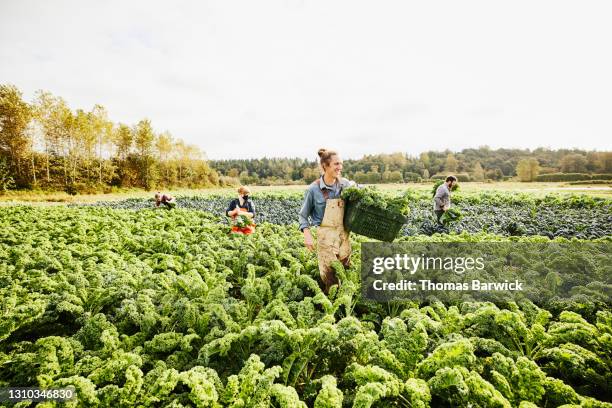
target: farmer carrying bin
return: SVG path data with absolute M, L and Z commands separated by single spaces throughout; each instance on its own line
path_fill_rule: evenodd
M 446 177 L 446 178 L 444 183 L 440 184 L 435 193 L 434 198 L 434 212 L 436 216 L 438 224 L 441 224 L 441 218 L 444 213 L 449 210 L 451 203 L 451 190 L 453 189 L 453 185 L 457 183 L 457 177 L 450 175 Z
M 238 190 L 238 197 L 231 201 L 226 211 L 226 215 L 231 218 L 232 228 L 232 233 L 247 234 L 252 234 L 255 230 L 255 224 L 252 222 L 255 215 L 254 205 L 249 196 L 250 190 L 245 186 L 241 186 Z
M 343 188 L 354 185 L 350 180 L 341 177 L 343 162 L 337 152 L 320 148 L 318 152 L 322 175 L 310 185 L 306 191 L 303 203 L 299 213 L 299 224 L 304 236 L 304 245 L 310 250 L 314 250 L 314 243 L 311 228 L 318 227 L 317 236 L 317 251 L 320 275 L 324 288 L 326 295 L 333 284 L 340 284 L 331 266 L 335 260 L 339 260 L 345 267 L 349 266 L 351 250 L 349 234 L 345 229 L 343 223 L 345 204 L 340 197 Z

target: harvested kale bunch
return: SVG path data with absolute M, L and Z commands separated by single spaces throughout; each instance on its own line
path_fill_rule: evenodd
M 461 211 L 457 209 L 453 208 L 449 208 L 448 210 L 444 212 L 440 218 L 440 222 L 445 226 L 447 226 L 452 223 L 455 222 L 459 221 L 462 217 Z
M 413 197 L 410 191 L 406 191 L 403 193 L 392 196 L 381 192 L 373 187 L 365 187 L 361 188 L 357 187 L 348 187 L 343 190 L 341 198 L 349 202 L 361 202 L 362 204 L 377 208 L 385 209 L 405 216 L 410 212 L 409 204 Z
M 437 191 L 437 188 L 445 182 L 444 180 L 437 180 L 434 184 L 432 190 L 432 197 L 434 197 Z M 458 190 L 459 189 L 459 185 L 458 183 L 454 183 L 451 188 L 451 192 L 454 192 Z

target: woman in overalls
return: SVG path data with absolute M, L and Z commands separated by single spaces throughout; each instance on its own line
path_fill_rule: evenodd
M 241 186 L 238 190 L 238 198 L 231 201 L 227 210 L 226 211 L 226 215 L 232 218 L 232 232 L 235 233 L 250 234 L 254 232 L 255 228 L 255 224 L 252 223 L 255 213 L 254 205 L 252 201 L 249 197 L 250 191 L 246 186 Z M 239 222 L 239 216 L 246 216 L 251 221 L 251 225 L 243 226 L 237 225 Z
M 314 250 L 314 243 L 311 228 L 318 227 L 317 236 L 317 251 L 320 275 L 326 295 L 333 284 L 340 284 L 331 266 L 333 261 L 338 260 L 348 267 L 350 261 L 351 247 L 348 233 L 344 228 L 343 222 L 344 212 L 344 202 L 340 197 L 343 188 L 350 186 L 355 184 L 340 176 L 343 166 L 341 158 L 335 151 L 320 149 L 318 153 L 323 174 L 308 187 L 299 214 L 300 229 L 303 233 L 305 246 L 310 250 Z

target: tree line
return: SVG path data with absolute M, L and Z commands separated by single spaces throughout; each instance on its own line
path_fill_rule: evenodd
M 18 88 L 12 85 L 0 85 L 0 191 L 12 188 L 37 188 L 49 190 L 64 190 L 72 193 L 83 192 L 106 191 L 113 187 L 127 188 L 136 187 L 149 190 L 158 187 L 203 187 L 220 185 L 219 174 L 207 164 L 205 154 L 196 146 L 190 145 L 166 132 L 156 133 L 149 119 L 143 119 L 133 125 L 111 122 L 104 106 L 96 104 L 91 110 L 70 109 L 65 100 L 48 92 L 38 91 L 32 102 L 26 102 Z
M 576 149 L 493 149 L 485 146 L 474 149 L 464 149 L 459 152 L 443 151 L 426 151 L 415 157 L 402 153 L 366 155 L 359 159 L 345 159 L 343 173 L 351 179 L 361 183 L 396 183 L 418 181 L 444 177 L 448 174 L 456 174 L 461 181 L 503 180 L 515 177 L 522 181 L 535 181 L 538 175 L 557 173 L 612 173 L 612 152 L 587 151 Z M 245 184 L 268 184 L 307 183 L 318 177 L 319 171 L 317 161 L 297 158 L 265 158 L 261 159 L 229 160 L 214 160 L 209 163 L 223 176 L 238 179 Z
M 239 160 L 235 159 L 207 161 L 205 155 L 198 147 L 186 144 L 167 132 L 156 133 L 149 119 L 144 119 L 133 125 L 111 122 L 104 106 L 96 105 L 89 111 L 81 109 L 71 110 L 64 99 L 43 91 L 37 92 L 32 102 L 24 101 L 21 93 L 14 85 L 0 85 L 0 192 L 10 188 L 60 190 L 72 193 L 106 191 L 115 187 L 135 187 L 148 189 L 163 187 L 201 187 L 236 184 L 307 184 L 319 176 L 318 161 L 299 158 L 268 158 Z M 344 175 L 360 183 L 397 183 L 442 178 L 449 174 L 456 174 L 460 181 L 502 180 L 514 177 L 522 181 L 565 180 L 563 174 L 571 174 L 567 180 L 607 180 L 612 172 L 612 152 L 587 151 L 576 149 L 493 149 L 485 146 L 474 149 L 464 149 L 458 152 L 444 151 L 429 151 L 413 156 L 403 153 L 366 155 L 359 159 L 344 160 Z

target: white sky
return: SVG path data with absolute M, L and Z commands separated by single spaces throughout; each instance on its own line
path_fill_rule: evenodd
M 72 108 L 91 109 L 96 102 L 106 106 L 113 121 L 132 124 L 148 116 L 157 131 L 169 130 L 174 136 L 201 147 L 211 159 L 273 156 L 315 158 L 318 147 L 336 148 L 346 158 L 367 154 L 400 151 L 415 154 L 425 150 L 459 150 L 466 147 L 540 147 L 612 150 L 612 2 L 606 1 L 336 1 L 330 0 L 153 2 L 149 1 L 62 1 L 0 0 L 0 83 L 14 83 L 29 101 L 40 88 L 66 99 Z

